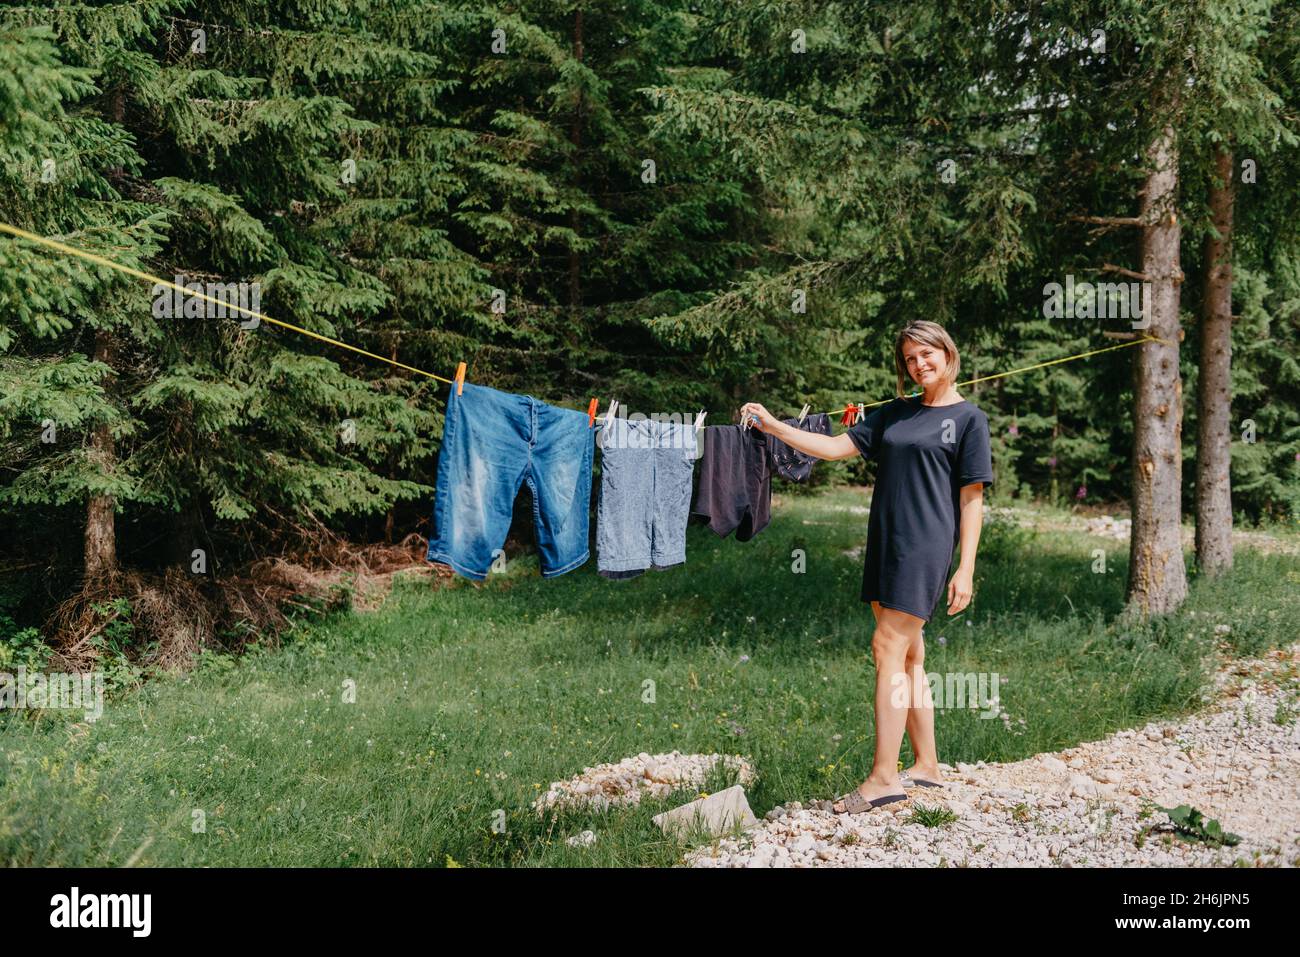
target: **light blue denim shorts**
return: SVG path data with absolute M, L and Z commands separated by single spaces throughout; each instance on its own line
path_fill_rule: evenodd
M 503 546 L 510 528 L 514 501 L 523 483 L 530 487 L 536 537 L 542 575 L 551 578 L 581 566 L 589 557 L 589 518 L 596 429 L 589 425 L 586 412 L 552 406 L 532 397 L 507 393 L 465 382 L 461 396 L 451 387 L 438 463 L 434 509 L 435 535 L 430 539 L 426 560 L 448 565 L 459 574 L 475 580 L 484 579 Z
M 697 457 L 696 434 L 692 424 L 633 417 L 614 419 L 602 441 L 602 473 L 596 536 L 598 573 L 609 578 L 631 578 L 650 568 L 661 570 L 685 563 L 685 534 L 690 509 L 694 464 Z

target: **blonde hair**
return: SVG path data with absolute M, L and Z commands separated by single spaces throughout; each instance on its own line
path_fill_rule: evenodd
M 945 379 L 950 387 L 955 381 L 960 367 L 960 359 L 957 348 L 952 338 L 942 326 L 937 323 L 926 320 L 913 320 L 899 331 L 895 344 L 894 355 L 897 378 L 896 392 L 900 398 L 906 395 L 905 384 L 912 380 L 908 374 L 903 349 L 904 342 L 909 340 L 920 344 L 942 349 L 946 355 L 947 364 Z

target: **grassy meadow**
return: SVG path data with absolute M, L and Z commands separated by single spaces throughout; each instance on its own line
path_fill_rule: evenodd
M 305 620 L 278 645 L 236 657 L 209 653 L 191 674 L 159 678 L 110 697 L 102 718 L 90 725 L 54 712 L 0 715 L 0 862 L 19 865 L 322 866 L 669 866 L 682 854 L 651 822 L 651 816 L 696 794 L 601 814 L 570 811 L 541 818 L 529 806 L 551 781 L 646 750 L 746 754 L 759 774 L 747 793 L 756 815 L 783 801 L 830 797 L 864 776 L 872 750 L 870 612 L 858 600 L 869 498 L 859 489 L 780 498 L 768 529 L 744 544 L 692 526 L 686 567 L 618 583 L 597 577 L 594 561 L 558 579 L 540 579 L 534 557 L 520 556 L 482 586 L 458 579 L 437 588 L 419 577 L 403 578 L 380 610 Z M 1224 580 L 1192 582 L 1191 598 L 1176 616 L 1136 627 L 1120 623 L 1128 544 L 1059 530 L 1038 532 L 991 519 L 984 527 L 972 608 L 951 622 L 940 611 L 926 629 L 927 671 L 999 674 L 1005 719 L 982 719 L 967 707 L 936 715 L 941 761 L 1013 760 L 1198 707 L 1217 653 L 1251 654 L 1293 640 L 1300 609 L 1295 556 L 1238 549 L 1236 570 Z M 599 837 L 590 848 L 569 847 L 564 839 L 590 827 Z M 1106 572 L 1095 572 L 1097 548 L 1105 549 Z M 804 549 L 806 568 L 796 573 L 796 549 Z

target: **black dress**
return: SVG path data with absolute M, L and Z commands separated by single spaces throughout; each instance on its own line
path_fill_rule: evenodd
M 917 399 L 898 398 L 868 414 L 846 432 L 864 457 L 878 460 L 877 480 L 871 502 L 861 599 L 912 614 L 928 622 L 938 601 L 946 591 L 948 572 L 959 538 L 960 488 L 971 483 L 993 483 L 989 426 L 986 414 L 968 400 L 944 406 L 925 406 Z

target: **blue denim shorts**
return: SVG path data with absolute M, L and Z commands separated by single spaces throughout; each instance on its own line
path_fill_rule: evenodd
M 685 563 L 685 534 L 690 510 L 694 464 L 697 454 L 696 434 L 692 425 L 649 419 L 623 419 L 615 417 L 602 443 L 602 482 L 597 514 L 597 569 L 604 578 L 633 578 L 650 568 L 661 570 Z
M 461 396 L 451 387 L 438 463 L 434 509 L 435 534 L 430 541 L 426 560 L 449 565 L 457 573 L 475 580 L 484 580 L 508 535 L 515 497 L 525 481 L 531 492 L 537 545 L 543 577 L 558 576 L 583 564 L 589 557 L 589 514 L 596 429 L 589 427 L 587 413 L 551 406 L 532 397 L 507 393 L 465 382 Z

